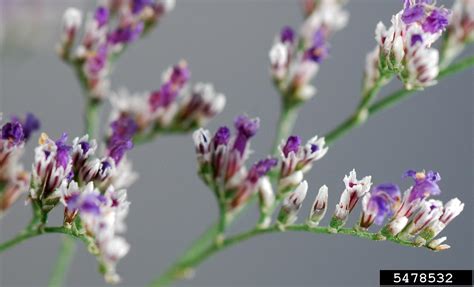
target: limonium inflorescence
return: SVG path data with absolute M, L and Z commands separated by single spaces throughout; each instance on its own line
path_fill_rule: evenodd
M 118 234 L 125 231 L 124 220 L 128 212 L 127 194 L 125 188 L 132 184 L 136 177 L 127 165 L 124 153 L 132 147 L 131 139 L 116 128 L 116 135 L 108 142 L 104 153 L 100 156 L 96 155 L 97 145 L 96 140 L 90 140 L 87 135 L 73 140 L 72 144 L 68 144 L 68 136 L 64 133 L 59 139 L 54 140 L 44 133 L 39 137 L 39 144 L 35 150 L 35 158 L 32 169 L 29 200 L 43 215 L 45 224 L 47 214 L 61 202 L 64 206 L 64 226 L 73 230 L 78 234 L 90 240 L 89 248 L 90 252 L 97 256 L 106 280 L 110 282 L 117 282 L 119 278 L 115 270 L 115 265 L 128 251 L 130 245 Z
M 28 188 L 30 181 L 30 175 L 28 171 L 24 169 L 20 162 L 20 159 L 24 152 L 25 144 L 30 138 L 33 132 L 40 128 L 40 122 L 33 114 L 29 113 L 24 118 L 14 117 L 10 121 L 5 123 L 1 126 L 0 145 L 0 216 L 15 203 L 15 202 Z
M 83 29 L 81 29 L 83 20 L 82 12 L 75 8 L 68 8 L 65 12 L 63 18 L 63 27 L 60 42 L 57 49 L 60 56 L 66 61 L 74 65 L 91 97 L 101 99 L 108 96 L 110 87 L 109 75 L 112 63 L 127 46 L 137 40 L 159 22 L 163 16 L 173 9 L 175 0 L 105 0 L 100 2 L 94 10 L 86 15 Z
M 277 36 L 269 53 L 272 77 L 277 87 L 283 96 L 284 103 L 289 106 L 297 104 L 305 101 L 312 97 L 316 92 L 316 88 L 310 83 L 316 74 L 322 61 L 327 58 L 329 51 L 329 46 L 328 41 L 332 34 L 344 27 L 348 19 L 348 13 L 343 10 L 344 1 L 334 0 L 323 0 L 319 1 L 305 1 L 305 7 L 306 19 L 298 32 L 286 25 Z
M 197 127 L 205 125 L 211 118 L 215 116 L 223 110 L 226 101 L 224 95 L 216 92 L 212 84 L 208 83 L 198 83 L 191 86 L 189 82 L 191 74 L 186 61 L 182 61 L 165 71 L 162 77 L 162 85 L 156 90 L 140 94 L 130 95 L 129 92 L 123 89 L 113 95 L 111 98 L 113 109 L 111 116 L 112 122 L 125 121 L 134 126 L 132 135 L 154 135 L 152 134 L 166 131 L 171 132 L 184 132 L 192 130 Z
M 372 52 L 367 55 L 364 85 L 364 90 L 368 91 L 374 88 L 378 82 L 387 80 L 392 75 L 397 75 L 407 89 L 421 89 L 435 84 L 439 71 L 439 53 L 437 49 L 431 47 L 440 37 L 443 31 L 447 28 L 451 14 L 451 11 L 443 7 L 437 7 L 435 1 L 427 0 L 404 0 L 403 10 L 392 16 L 391 25 L 387 28 L 382 22 L 378 23 L 375 31 L 376 47 Z

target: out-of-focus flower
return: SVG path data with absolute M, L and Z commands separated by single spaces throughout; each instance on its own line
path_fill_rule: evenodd
M 322 61 L 328 56 L 329 50 L 328 40 L 334 32 L 343 28 L 348 20 L 348 13 L 343 10 L 343 1 L 331 0 L 322 0 L 311 4 L 305 3 L 305 10 L 307 14 L 307 18 L 301 27 L 299 37 L 291 27 L 284 27 L 281 32 L 275 39 L 274 44 L 269 53 L 271 68 L 271 73 L 275 83 L 283 97 L 283 101 L 286 106 L 296 105 L 309 99 L 315 94 L 316 90 L 310 83 L 316 74 Z
M 137 95 L 129 95 L 124 89 L 111 98 L 113 108 L 112 117 L 113 122 L 122 117 L 126 117 L 134 122 L 137 127 L 136 133 L 141 135 L 148 134 L 152 134 L 157 131 L 184 132 L 191 130 L 204 125 L 211 119 L 222 111 L 225 105 L 225 97 L 221 94 L 216 92 L 212 84 L 204 83 L 197 83 L 190 90 L 188 84 L 190 77 L 190 71 L 185 61 L 181 61 L 180 63 L 172 67 L 165 72 L 163 76 L 163 82 L 161 86 L 158 90 Z
M 116 272 L 116 263 L 128 253 L 129 244 L 118 234 L 125 231 L 125 225 L 124 220 L 127 216 L 130 203 L 127 199 L 127 195 L 126 190 L 116 190 L 111 186 L 104 192 L 96 188 L 92 182 L 90 182 L 81 188 L 75 181 L 69 183 L 63 182 L 59 192 L 62 202 L 65 206 L 65 223 L 71 224 L 76 216 L 79 216 L 80 220 L 86 231 L 86 234 L 92 238 L 98 250 L 97 258 L 101 265 L 106 281 L 110 283 L 116 283 L 121 279 Z
M 446 66 L 454 60 L 464 49 L 466 45 L 474 41 L 474 0 L 455 0 L 452 9 L 452 16 L 449 24 L 447 28 L 447 33 L 445 42 L 443 44 L 443 58 L 441 64 L 442 66 Z
M 58 45 L 58 54 L 64 59 L 75 66 L 81 74 L 91 98 L 102 99 L 109 95 L 109 76 L 111 65 L 116 57 L 123 51 L 126 46 L 136 41 L 149 30 L 167 13 L 174 7 L 174 1 L 165 0 L 159 1 L 148 1 L 126 0 L 124 1 L 104 1 L 96 7 L 94 11 L 87 14 L 81 39 L 78 35 L 82 22 L 82 14 L 78 9 L 70 8 L 65 11 L 63 19 L 63 29 L 61 41 Z

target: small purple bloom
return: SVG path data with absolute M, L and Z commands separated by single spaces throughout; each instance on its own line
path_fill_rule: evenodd
M 425 11 L 422 5 L 418 4 L 411 7 L 409 6 L 405 8 L 401 17 L 403 22 L 406 24 L 410 24 L 416 22 L 420 20 L 424 17 Z
M 291 136 L 289 137 L 288 137 L 287 141 L 284 147 L 283 148 L 283 153 L 285 156 L 286 158 L 292 152 L 294 152 L 296 154 L 298 150 L 301 143 L 301 138 L 298 136 Z
M 108 149 L 108 154 L 115 162 L 118 165 L 123 157 L 127 151 L 133 148 L 133 144 L 131 140 L 114 139 L 112 138 L 109 144 Z
M 17 121 L 13 121 L 5 124 L 1 129 L 2 133 L 1 135 L 3 140 L 7 140 L 16 146 L 19 145 L 24 142 L 25 137 L 22 125 Z
M 94 76 L 100 73 L 105 67 L 107 62 L 108 54 L 108 49 L 106 44 L 102 44 L 98 49 L 95 55 L 87 59 L 87 71 Z
M 318 151 L 319 150 L 319 146 L 315 144 L 311 144 L 311 153 L 314 153 Z
M 25 140 L 28 140 L 33 132 L 34 132 L 39 129 L 41 125 L 39 119 L 31 113 L 27 113 L 25 120 L 22 124 Z
M 295 43 L 294 42 L 295 36 L 294 30 L 291 27 L 287 26 L 285 26 L 281 31 L 280 36 L 280 40 L 282 43 L 286 43 L 287 42 L 291 44 Z
M 134 41 L 137 40 L 142 33 L 144 28 L 144 22 L 140 22 L 134 25 L 131 24 L 126 26 L 117 28 L 117 29 L 108 35 L 108 41 L 112 44 L 126 44 Z
M 391 208 L 395 202 L 399 201 L 401 196 L 400 191 L 397 185 L 390 183 L 384 183 L 386 184 L 381 184 L 375 187 L 371 193 L 369 201 L 367 208 L 375 211 L 376 214 L 375 219 L 375 224 L 381 225 L 385 217 L 391 214 L 392 212 Z
M 97 22 L 99 27 L 100 28 L 105 25 L 106 25 L 109 19 L 109 11 L 106 7 L 100 6 L 95 10 L 94 18 Z
M 189 81 L 191 74 L 189 69 L 185 63 L 184 62 L 174 66 L 172 69 L 170 77 L 169 82 L 176 86 L 181 87 Z
M 83 142 L 79 142 L 79 145 L 81 149 L 83 154 L 85 154 L 89 151 L 90 147 L 90 143 L 86 141 L 81 141 Z
M 63 133 L 60 139 L 59 139 L 55 142 L 57 150 L 56 151 L 56 163 L 60 166 L 66 169 L 70 159 L 70 152 L 72 149 L 72 147 L 66 144 L 66 142 L 68 137 L 67 133 Z
M 423 43 L 423 39 L 422 35 L 418 34 L 414 34 L 413 36 L 412 34 L 411 41 L 411 46 L 413 46 L 417 43 L 420 42 L 418 43 Z
M 326 42 L 326 39 L 324 31 L 321 28 L 314 33 L 312 46 L 308 49 L 306 50 L 305 54 L 305 58 L 315 62 L 320 63 L 328 56 L 329 52 Z
M 228 127 L 224 126 L 218 129 L 213 139 L 214 147 L 215 148 L 216 148 L 221 145 L 227 145 L 227 144 L 229 141 L 231 135 L 230 130 Z
M 126 140 L 132 139 L 138 129 L 138 126 L 135 121 L 132 117 L 128 115 L 122 114 L 119 118 L 111 123 L 112 135 L 111 137 L 114 138 Z
M 237 131 L 237 136 L 234 143 L 233 149 L 238 151 L 242 156 L 246 148 L 248 140 L 255 135 L 259 128 L 259 118 L 251 119 L 244 115 L 236 117 L 234 124 Z
M 176 98 L 178 94 L 177 93 L 173 88 L 171 84 L 170 83 L 166 83 L 162 85 L 158 91 L 152 92 L 149 99 L 149 103 L 152 111 L 156 111 L 159 107 L 168 107 Z
M 78 210 L 82 213 L 86 213 L 94 215 L 100 215 L 101 209 L 101 205 L 105 203 L 106 200 L 104 196 L 99 194 L 85 194 L 81 195 L 77 195 L 73 196 L 67 201 L 68 208 Z
M 437 183 L 437 182 L 441 180 L 439 173 L 433 171 L 423 172 L 417 172 L 413 170 L 410 170 L 405 173 L 404 177 L 410 177 L 414 179 L 415 183 L 413 186 L 408 199 L 409 202 L 413 201 L 417 199 L 422 199 L 426 198 L 431 195 L 437 195 L 441 193 L 441 191 Z
M 143 10 L 146 6 L 151 4 L 153 2 L 150 0 L 132 0 L 131 3 L 131 9 L 133 14 L 137 14 Z
M 252 183 L 256 183 L 259 179 L 267 174 L 271 169 L 277 165 L 278 161 L 277 159 L 273 158 L 269 158 L 261 160 L 253 165 L 250 170 L 248 176 L 248 180 Z
M 422 25 L 424 31 L 427 32 L 434 34 L 445 29 L 448 24 L 448 13 L 446 10 L 442 9 L 437 9 L 432 11 L 430 15 L 427 17 Z

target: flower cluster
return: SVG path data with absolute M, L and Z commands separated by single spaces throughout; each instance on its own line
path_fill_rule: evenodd
M 383 81 L 392 74 L 396 74 L 404 84 L 407 89 L 420 89 L 429 86 L 434 85 L 439 72 L 439 52 L 431 46 L 441 35 L 447 26 L 450 14 L 449 10 L 444 8 L 435 6 L 434 1 L 426 0 L 405 0 L 404 7 L 400 12 L 393 16 L 391 21 L 392 25 L 388 28 L 380 21 L 378 24 L 375 31 L 375 37 L 378 45 L 367 57 L 364 84 L 364 90 L 368 91 L 375 87 L 378 81 Z
M 159 131 L 184 132 L 206 124 L 208 120 L 222 111 L 225 105 L 225 97 L 221 94 L 216 92 L 212 84 L 204 83 L 197 83 L 191 88 L 189 88 L 190 71 L 185 61 L 181 61 L 180 63 L 168 69 L 163 75 L 163 80 L 162 84 L 158 90 L 138 95 L 131 96 L 124 90 L 118 93 L 111 98 L 113 108 L 112 117 L 112 121 L 116 121 L 119 119 L 126 119 L 134 127 L 133 134 L 152 134 Z
M 219 128 L 212 137 L 208 130 L 200 129 L 194 132 L 193 137 L 199 164 L 199 173 L 204 182 L 213 188 L 219 198 L 224 200 L 226 210 L 231 211 L 241 207 L 253 195 L 258 191 L 263 193 L 262 197 L 269 200 L 266 194 L 274 194 L 269 184 L 267 175 L 270 170 L 277 165 L 278 160 L 270 157 L 256 162 L 248 171 L 245 164 L 250 154 L 250 140 L 257 132 L 259 128 L 259 118 L 252 119 L 244 115 L 236 118 L 234 124 L 236 133 L 233 137 L 229 128 L 225 126 Z
M 463 51 L 465 46 L 473 41 L 474 41 L 474 0 L 456 0 L 452 8 L 452 16 L 450 20 L 450 23 L 447 29 L 447 36 L 444 45 L 444 58 L 442 64 L 447 65 L 458 55 Z
M 105 0 L 91 13 L 87 15 L 82 35 L 79 39 L 80 30 L 82 23 L 82 13 L 78 9 L 72 8 L 67 9 L 64 14 L 61 41 L 58 47 L 58 52 L 61 57 L 75 66 L 80 74 L 91 96 L 99 99 L 107 97 L 110 83 L 108 77 L 113 60 L 123 51 L 126 46 L 139 38 L 151 28 L 167 13 L 174 8 L 174 0 Z M 73 51 L 75 44 L 77 47 Z
M 452 199 L 445 204 L 438 200 L 428 199 L 432 195 L 437 195 L 441 192 L 438 183 L 440 177 L 438 173 L 430 171 L 424 172 L 408 171 L 405 176 L 413 177 L 415 181 L 414 185 L 407 190 L 402 197 L 399 187 L 392 183 L 384 183 L 372 187 L 372 177 L 368 176 L 358 179 L 354 169 L 344 179 L 345 188 L 342 194 L 329 223 L 328 232 L 338 233 L 346 223 L 350 214 L 362 198 L 360 219 L 355 226 L 355 230 L 365 231 L 374 224 L 382 226 L 385 219 L 389 218 L 388 222 L 381 228 L 378 235 L 380 239 L 388 238 L 405 241 L 414 245 L 425 246 L 437 251 L 447 249 L 449 245 L 441 244 L 447 238 L 434 239 L 452 220 L 462 212 L 464 205 L 458 198 Z M 296 221 L 298 213 L 308 192 L 308 184 L 305 180 L 301 182 L 284 195 L 279 213 L 277 217 L 277 226 L 282 230 L 291 225 Z M 317 227 L 326 214 L 328 205 L 328 187 L 324 185 L 320 189 L 312 205 L 306 224 L 311 228 Z M 271 222 L 271 216 L 265 223 L 264 228 L 269 226 Z
M 131 141 L 122 127 L 116 127 L 114 135 L 108 142 L 105 156 L 96 159 L 97 142 L 89 139 L 87 135 L 73 140 L 72 145 L 68 145 L 68 137 L 65 133 L 56 141 L 52 140 L 44 133 L 40 136 L 39 145 L 35 150 L 35 159 L 32 169 L 30 196 L 33 205 L 40 209 L 41 213 L 47 215 L 60 201 L 65 205 L 64 218 L 64 225 L 92 239 L 93 245 L 90 249 L 97 254 L 105 275 L 106 280 L 114 282 L 119 279 L 115 271 L 115 264 L 128 252 L 128 244 L 116 233 L 124 231 L 124 219 L 128 212 L 128 203 L 125 190 L 136 178 L 124 156 L 126 151 L 131 148 Z
M 304 174 L 311 169 L 313 163 L 319 160 L 327 153 L 328 149 L 325 145 L 325 139 L 322 137 L 315 136 L 306 142 L 305 146 L 301 144 L 301 137 L 293 135 L 284 140 L 283 140 L 279 147 L 281 162 L 282 160 L 281 169 L 279 175 L 279 192 L 284 193 L 289 190 L 291 190 L 303 180 Z
M 328 55 L 328 40 L 332 33 L 343 28 L 348 20 L 348 13 L 342 9 L 342 1 L 334 0 L 324 0 L 320 1 L 305 1 L 313 4 L 305 3 L 305 10 L 307 17 L 301 28 L 299 38 L 291 27 L 284 27 L 276 38 L 274 44 L 269 53 L 271 65 L 271 71 L 273 79 L 284 98 L 285 105 L 293 105 L 306 101 L 314 95 L 316 91 L 315 87 L 310 84 L 310 82 L 317 72 L 321 63 Z
M 92 237 L 95 245 L 91 252 L 97 255 L 101 265 L 101 269 L 107 282 L 112 283 L 118 282 L 120 279 L 116 272 L 116 263 L 129 252 L 129 244 L 118 234 L 125 231 L 125 225 L 124 220 L 128 213 L 130 203 L 127 199 L 127 195 L 126 190 L 115 190 L 113 186 L 108 187 L 105 192 L 95 187 L 93 182 L 89 182 L 86 186 L 79 187 L 78 183 L 74 181 L 68 182 L 64 181 L 59 190 L 61 197 L 61 201 L 65 207 L 64 217 L 67 224 L 72 224 L 78 215 L 86 235 Z
M 21 119 L 17 117 L 13 117 L 10 121 L 5 123 L 1 126 L 0 145 L 0 215 L 8 209 L 19 197 L 22 193 L 28 190 L 30 176 L 28 172 L 24 170 L 19 161 L 23 153 L 25 144 L 29 139 L 32 133 L 40 128 L 40 121 L 32 114 L 27 114 L 25 118 Z

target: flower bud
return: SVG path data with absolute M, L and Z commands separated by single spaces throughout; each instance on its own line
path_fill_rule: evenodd
M 318 225 L 320 221 L 324 216 L 327 210 L 328 196 L 328 188 L 325 184 L 319 190 L 319 191 L 312 206 L 310 214 L 308 221 L 308 225 L 314 227 Z

